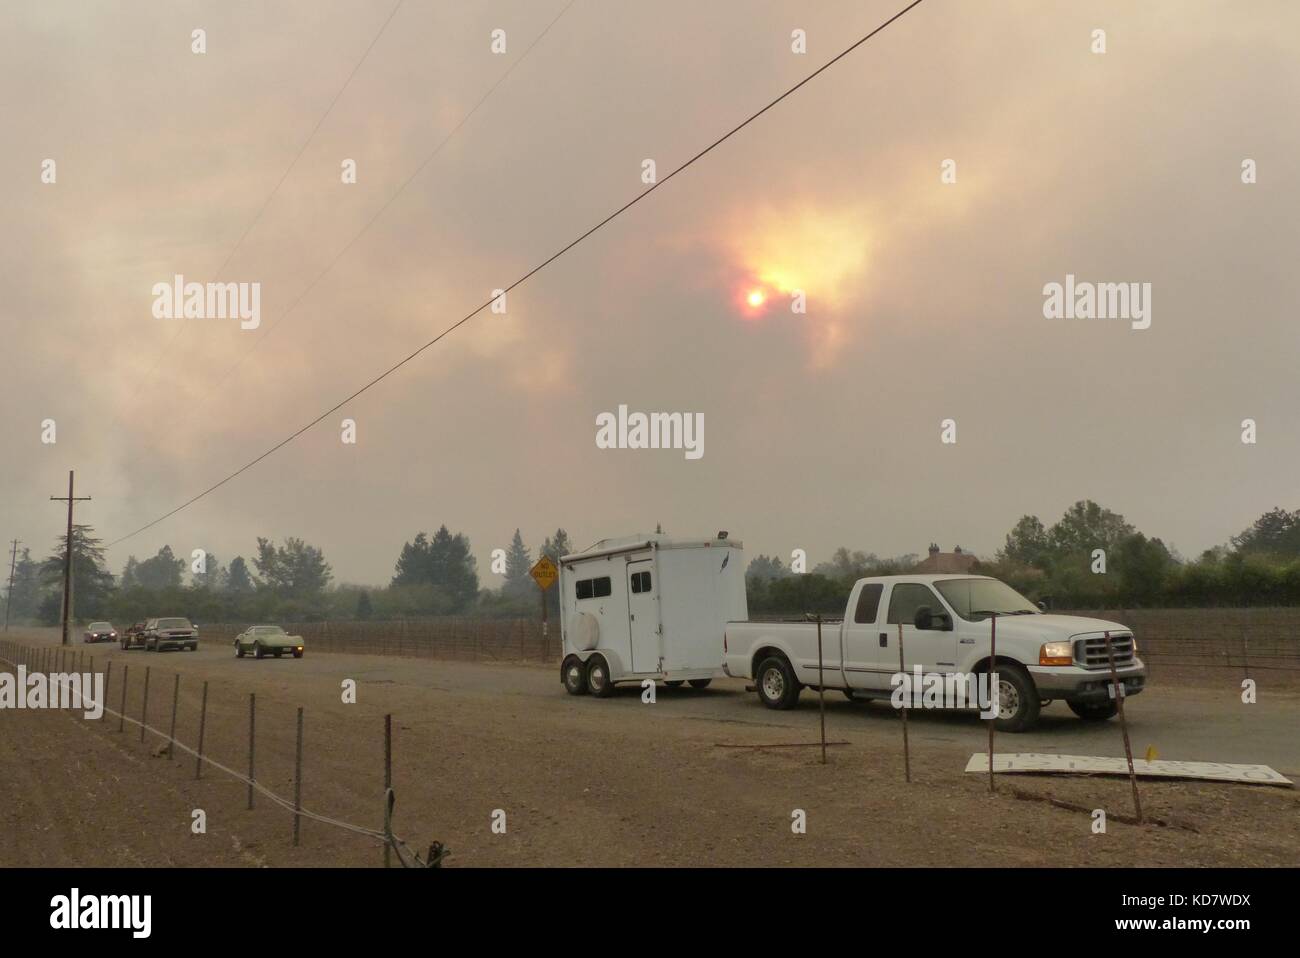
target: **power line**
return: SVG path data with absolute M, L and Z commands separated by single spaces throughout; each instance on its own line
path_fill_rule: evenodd
M 365 224 L 316 275 L 280 315 L 277 321 L 268 324 L 244 353 L 206 392 L 208 398 L 203 410 L 216 401 L 222 387 L 281 322 L 289 316 L 325 276 L 330 272 L 361 237 L 365 235 L 392 204 L 441 152 L 460 130 L 478 111 L 574 4 L 577 0 L 570 0 L 559 12 L 457 123 Z M 200 407 L 195 405 L 193 413 L 198 414 Z M 177 424 L 181 420 L 172 420 L 171 425 Z
M 905 7 L 704 148 L 631 200 L 624 204 L 504 288 L 499 295 L 506 294 L 558 259 L 733 136 L 923 2 L 914 0 Z M 272 447 L 227 476 L 170 511 L 132 532 L 109 543 L 109 547 L 131 538 L 174 515 L 215 491 L 270 456 L 411 361 L 492 304 L 499 296 L 492 296 L 430 340 Z

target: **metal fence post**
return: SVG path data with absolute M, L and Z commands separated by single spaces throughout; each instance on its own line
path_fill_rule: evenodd
M 384 728 L 384 778 L 385 796 L 392 789 L 392 718 L 391 713 L 385 715 Z M 384 868 L 391 867 L 391 846 L 386 842 L 384 846 Z M 389 818 L 386 813 L 386 824 Z
M 1119 682 L 1113 654 L 1110 632 L 1106 630 L 1104 637 L 1112 681 L 1112 693 L 1116 699 L 1134 802 L 1137 821 L 1139 825 L 1143 824 L 1143 819 L 1129 736 L 1126 721 L 1124 709 L 1124 689 Z
M 173 699 L 168 747 L 167 754 L 170 761 L 173 757 L 174 753 L 175 735 L 178 705 L 180 675 L 177 673 L 175 677 Z
M 140 740 L 143 744 L 145 737 L 145 732 L 147 720 L 147 711 L 149 688 L 151 666 L 146 666 L 141 717 Z
M 903 698 L 902 717 L 903 739 L 905 764 L 905 781 L 910 783 L 910 753 L 908 731 L 908 699 L 911 695 L 912 691 L 909 681 L 908 686 L 909 694 Z M 901 621 L 898 625 L 899 653 L 899 661 L 900 673 L 904 681 L 907 681 L 904 651 L 903 628 Z
M 298 847 L 300 842 L 301 798 L 303 743 L 303 707 L 299 706 L 297 712 L 297 736 L 294 793 L 294 806 L 295 810 L 293 828 L 293 846 Z
M 121 699 L 119 714 L 119 733 L 124 730 L 124 725 L 128 683 L 129 673 L 129 665 L 124 663 L 123 672 L 123 679 Z
M 248 760 L 248 777 L 249 781 L 247 795 L 247 810 L 252 810 L 254 806 L 255 758 L 255 693 L 250 693 L 249 700 L 249 737 Z
M 206 719 L 206 708 L 208 693 L 208 683 L 206 680 L 203 685 L 201 704 L 201 712 L 196 764 L 196 780 L 201 777 Z
M 825 694 L 823 665 L 822 616 L 820 612 L 816 616 L 818 652 L 819 699 L 821 746 L 821 761 L 823 765 L 827 763 L 826 748 L 825 719 Z

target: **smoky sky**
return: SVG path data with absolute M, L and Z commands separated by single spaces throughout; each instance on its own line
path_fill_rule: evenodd
M 1290 2 L 926 2 L 509 295 L 505 314 L 483 313 L 264 462 L 170 519 L 109 550 L 110 569 L 161 547 L 249 556 L 258 537 L 300 536 L 321 547 L 340 581 L 385 583 L 403 541 L 443 523 L 470 536 L 487 585 L 487 557 L 519 527 L 531 547 L 562 525 L 577 545 L 656 527 L 683 537 L 729 530 L 753 554 L 805 549 L 815 563 L 840 544 L 884 554 L 922 552 L 930 541 L 990 554 L 1022 513 L 1053 521 L 1076 499 L 1093 498 L 1189 556 L 1226 540 L 1271 506 L 1300 507 L 1295 250 L 1300 246 L 1300 11 Z M 0 13 L 1 210 L 0 535 L 47 555 L 62 527 L 67 470 L 76 469 L 82 520 L 110 541 L 160 516 L 266 450 L 429 339 L 640 192 L 647 158 L 662 176 L 905 5 L 894 2 L 575 2 L 521 60 L 567 0 L 405 1 L 326 117 L 325 112 L 393 8 L 393 2 L 6 3 Z M 261 284 L 261 326 L 153 317 L 151 287 L 174 277 Z M 1151 283 L 1152 327 L 1137 331 L 1121 320 L 1045 320 L 1043 286 L 1070 275 L 1088 282 Z M 704 451 L 597 449 L 596 416 L 618 410 L 704 414 Z M 357 443 L 340 442 L 342 419 L 356 420 Z M 1257 421 L 1258 443 L 1242 444 L 1242 420 Z M 957 443 L 941 443 L 942 420 L 956 420 Z M 356 161 L 357 183 L 339 181 L 343 160 Z M 56 160 L 57 183 L 41 183 L 43 160 Z M 190 52 L 193 30 L 206 31 L 207 53 Z M 753 288 L 768 296 L 756 313 L 743 304 Z M 807 54 L 791 52 L 793 30 L 806 32 Z M 56 421 L 57 443 L 42 443 L 43 420 Z M 793 289 L 805 291 L 807 312 L 790 311 Z M 1257 183 L 1242 183 L 1244 160 L 1256 162 Z M 490 50 L 495 29 L 505 30 L 506 53 Z

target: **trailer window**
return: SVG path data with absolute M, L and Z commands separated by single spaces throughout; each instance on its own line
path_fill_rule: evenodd
M 631 591 L 635 594 L 645 593 L 651 591 L 651 573 L 647 571 L 633 573 L 630 578 L 631 586 Z
M 591 579 L 577 580 L 575 584 L 575 592 L 577 600 L 589 599 L 597 597 L 605 597 L 611 595 L 611 580 L 609 576 Z
M 883 590 L 883 583 L 872 583 L 864 586 L 859 595 L 854 617 L 854 622 L 860 624 L 868 624 L 875 623 L 878 615 L 878 608 Z

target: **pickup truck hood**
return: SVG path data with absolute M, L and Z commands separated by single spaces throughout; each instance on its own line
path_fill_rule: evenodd
M 1129 634 L 1131 630 L 1120 623 L 1088 617 L 1065 615 L 1041 614 L 998 617 L 997 631 L 1000 636 L 1031 638 L 1037 636 L 1062 639 L 1085 633 L 1101 633 L 1106 631 Z

